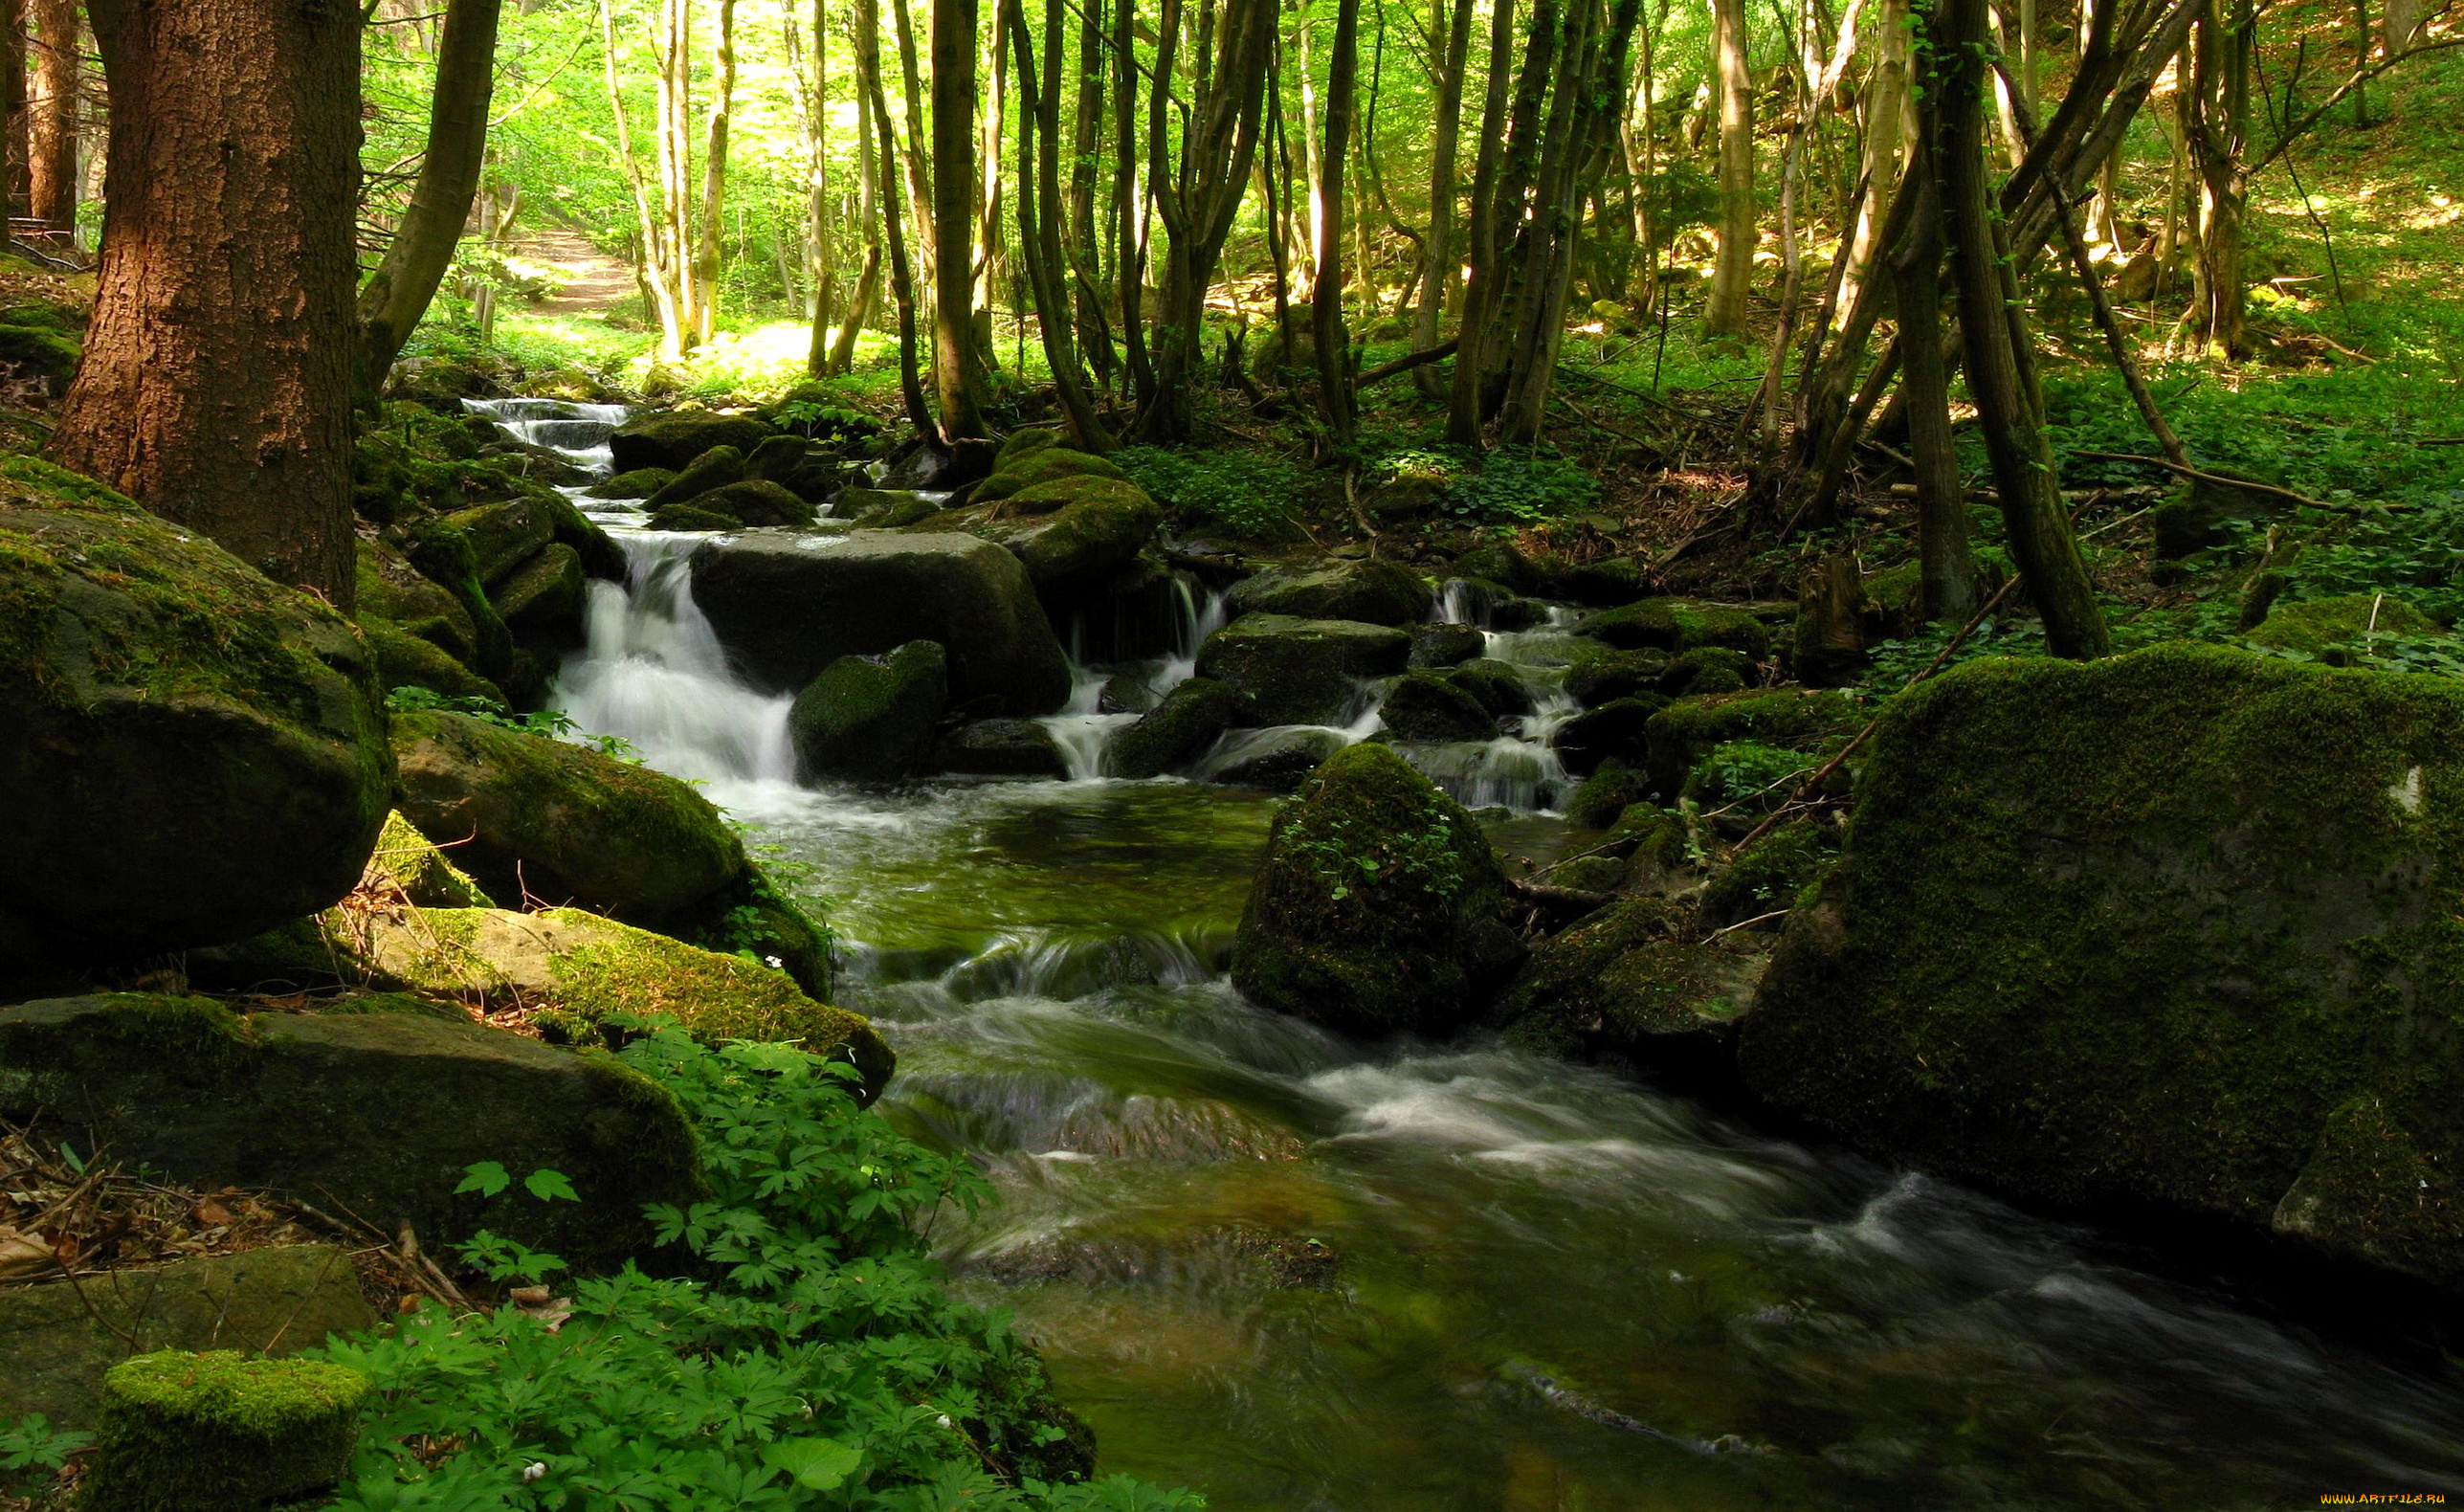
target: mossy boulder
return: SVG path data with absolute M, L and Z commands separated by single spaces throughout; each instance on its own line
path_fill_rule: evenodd
M 1647 786 L 1642 774 L 1617 760 L 1603 763 L 1565 803 L 1562 811 L 1568 824 L 1584 829 L 1606 830 L 1616 822 L 1627 811 L 1649 796 Z
M 613 1266 L 652 1246 L 643 1203 L 695 1201 L 701 1190 L 693 1132 L 672 1097 L 610 1056 L 559 1049 L 412 998 L 376 995 L 339 999 L 325 1012 L 238 1012 L 213 1000 L 141 993 L 34 1001 L 0 1010 L 0 1116 L 108 1145 L 118 1158 L 211 1190 L 227 1184 L 294 1192 L 322 1208 L 338 1202 L 388 1233 L 409 1220 L 428 1244 L 442 1244 L 487 1227 L 587 1267 Z M 508 1194 L 491 1200 L 455 1191 L 471 1163 L 496 1160 L 510 1169 L 556 1168 L 572 1180 L 581 1202 L 544 1204 Z
M 760 478 L 748 478 L 712 489 L 693 500 L 691 507 L 724 514 L 753 527 L 810 527 L 819 516 L 815 506 L 783 484 Z
M 440 710 L 396 715 L 391 738 L 400 767 L 403 813 L 432 841 L 453 847 L 454 857 L 492 895 L 502 900 L 575 901 L 629 920 L 653 923 L 690 906 L 744 875 L 744 845 L 706 798 L 678 779 L 567 743 Z
M 1065 475 L 1026 487 L 993 504 L 969 509 L 976 522 L 971 528 L 1015 554 L 1046 605 L 1056 607 L 1097 589 L 1134 564 L 1163 521 L 1161 506 L 1133 482 L 1095 474 Z M 1077 456 L 1047 450 L 1037 456 Z
M 1675 655 L 1705 646 L 1726 647 L 1759 660 L 1769 654 L 1770 631 L 1753 607 L 1675 598 L 1652 598 L 1589 615 L 1579 624 L 1581 633 L 1622 650 L 1654 649 Z
M 463 661 L 479 676 L 502 683 L 513 672 L 514 645 L 510 632 L 488 596 L 478 556 L 467 532 L 441 519 L 430 519 L 411 527 L 403 541 L 404 553 L 419 573 L 453 595 L 472 624 L 473 652 Z
M 995 475 L 1049 448 L 1064 445 L 1066 438 L 1062 432 L 1050 428 L 1031 427 L 1018 430 L 1003 440 L 994 459 Z
M 678 476 L 674 469 L 651 467 L 620 472 L 586 491 L 590 498 L 616 500 L 646 500 L 655 495 Z
M 2367 656 L 2372 643 L 2441 634 L 2445 627 L 2408 603 L 2390 595 L 2366 593 L 2323 599 L 2277 602 L 2247 638 L 2254 645 L 2296 653 L 2335 665 L 2350 665 Z
M 943 736 L 935 745 L 931 761 L 937 770 L 963 775 L 1060 779 L 1069 776 L 1069 761 L 1051 732 L 1035 721 L 1001 718 L 974 722 Z
M 1753 943 L 1725 937 L 1705 944 L 1694 927 L 1689 905 L 1656 898 L 1621 899 L 1533 947 L 1529 960 L 1500 998 L 1491 1017 L 1510 1043 L 1525 1049 L 1574 1058 L 1609 1057 L 1690 1085 L 1723 1090 L 1734 1084 L 1734 1043 L 1768 956 Z
M 1010 456 L 997 459 L 994 473 L 980 483 L 969 497 L 971 502 L 978 503 L 1008 499 L 1027 488 L 1060 479 L 1082 477 L 1121 479 L 1125 477 L 1118 466 L 1104 458 L 1059 445 L 1033 447 L 1021 456 Z
M 314 597 L 275 584 L 198 534 L 147 514 L 123 498 L 41 461 L 0 458 L 0 973 L 32 958 L 179 949 L 241 937 L 331 903 L 353 885 L 385 815 L 392 771 L 373 656 L 349 623 Z
M 1389 749 L 1364 743 L 1342 749 L 1320 767 L 1276 821 L 1236 936 L 1232 973 L 1234 986 L 1254 1003 L 1354 1034 L 1443 1033 L 1466 1023 L 1526 952 L 1505 922 L 1503 880 L 1486 837 L 1471 815 Z
M 1398 564 L 1380 560 L 1342 561 L 1268 568 L 1237 584 L 1229 594 L 1229 606 L 1233 614 L 1267 613 L 1308 619 L 1347 620 L 1391 626 L 1413 626 L 1429 616 L 1431 590 L 1419 576 Z
M 1646 693 L 1613 700 L 1565 722 L 1553 734 L 1551 744 L 1569 774 L 1589 775 L 1610 761 L 1639 766 L 1644 760 L 1651 724 L 1670 703 L 1662 695 Z
M 1550 553 L 1534 560 L 1531 569 L 1535 587 L 1525 591 L 1587 606 L 1611 606 L 1631 603 L 1645 590 L 1645 576 L 1639 565 L 1630 558 L 1581 559 Z
M 1411 640 L 1404 631 L 1357 621 L 1311 619 L 1276 614 L 1247 613 L 1208 638 L 1199 655 L 1197 673 L 1234 687 L 1254 700 L 1262 724 L 1336 724 L 1346 723 L 1364 701 L 1363 682 L 1405 671 Z
M 1405 673 L 1388 691 L 1378 711 L 1386 730 L 1396 740 L 1425 743 L 1456 743 L 1491 740 L 1497 733 L 1496 719 L 1480 700 L 1446 678 L 1425 671 Z
M 757 418 L 684 411 L 652 411 L 632 417 L 609 436 L 613 467 L 618 474 L 644 468 L 663 468 L 678 472 L 717 446 L 734 447 L 740 454 L 749 453 L 776 432 Z
M 1666 653 L 1651 649 L 1594 656 L 1569 668 L 1564 685 L 1565 692 L 1587 708 L 1646 693 L 1666 691 L 1660 686 L 1671 663 Z
M 1459 624 L 1425 624 L 1413 631 L 1408 665 L 1415 669 L 1445 669 L 1482 656 L 1486 650 L 1486 636 L 1476 627 Z
M 906 777 L 921 769 L 930 754 L 935 731 L 948 699 L 947 658 L 943 648 L 932 641 L 914 641 L 879 657 L 845 656 L 832 663 L 798 695 L 789 712 L 789 731 L 805 776 L 884 782 Z
M 349 1465 L 370 1385 L 360 1371 L 330 1363 L 252 1358 L 231 1349 L 198 1353 L 166 1349 L 127 1360 L 104 1375 L 98 1438 L 78 1500 L 81 1512 L 232 1512 L 287 1504 L 336 1484 Z
M 668 532 L 714 532 L 742 530 L 745 523 L 735 515 L 705 507 L 699 501 L 665 504 L 651 512 L 646 523 L 651 529 Z
M 1464 663 L 1442 674 L 1444 681 L 1471 697 L 1494 718 L 1532 713 L 1536 700 L 1531 684 L 1527 681 L 1522 668 L 1497 658 L 1481 657 Z
M 483 585 L 493 588 L 548 545 L 555 538 L 555 520 L 551 511 L 537 500 L 525 498 L 475 506 L 446 515 L 443 524 L 461 533 L 471 546 L 473 570 Z
M 1750 686 L 1758 671 L 1752 658 L 1743 652 L 1720 646 L 1701 646 L 1685 652 L 1672 659 L 1659 679 L 1658 691 L 1676 698 L 1742 691 Z
M 48 394 L 56 397 L 65 392 L 81 360 L 81 345 L 78 338 L 50 325 L 0 322 L 0 361 L 21 376 L 40 383 Z
M 1749 740 L 1765 745 L 1825 755 L 1845 742 L 1869 718 L 1866 708 L 1852 696 L 1838 691 L 1774 689 L 1690 697 L 1674 702 L 1649 720 L 1645 733 L 1645 768 L 1655 791 L 1672 800 L 1679 794 L 1693 767 L 1714 748 L 1731 741 Z
M 832 498 L 828 517 L 877 529 L 904 528 L 928 519 L 942 511 L 942 500 L 919 492 L 853 486 L 840 489 Z
M 644 499 L 642 507 L 655 511 L 662 505 L 691 501 L 713 490 L 743 480 L 746 475 L 744 452 L 730 444 L 714 447 L 691 460 L 657 490 Z
M 1128 728 L 1118 733 L 1104 750 L 1105 774 L 1124 778 L 1151 778 L 1191 764 L 1210 749 L 1227 729 L 1254 721 L 1254 703 L 1236 689 L 1208 678 L 1192 677 L 1176 685 Z
M 1199 768 L 1203 779 L 1228 787 L 1280 793 L 1296 791 L 1327 759 L 1349 744 L 1343 731 L 1311 726 L 1281 726 L 1229 734 Z
M 1011 553 L 970 535 L 858 531 L 831 542 L 771 536 L 713 543 L 693 555 L 695 602 L 744 670 L 756 680 L 781 690 L 801 689 L 842 655 L 881 655 L 913 640 L 932 640 L 947 650 L 952 701 L 996 703 L 1008 714 L 1038 714 L 1060 708 L 1072 687 L 1067 662 L 1025 569 Z
M 455 595 L 420 572 L 401 551 L 381 541 L 361 538 L 356 544 L 357 615 L 364 619 L 371 615 L 388 622 L 403 633 L 419 636 L 455 660 L 467 663 L 477 655 L 477 630 L 470 614 Z
M 11 1364 L 0 1375 L 0 1422 L 40 1412 L 55 1426 L 84 1432 L 95 1424 L 104 1374 L 133 1352 L 233 1346 L 280 1357 L 323 1344 L 329 1335 L 371 1329 L 378 1322 L 360 1289 L 359 1273 L 344 1252 L 325 1244 L 297 1244 L 190 1257 L 163 1265 L 116 1267 L 103 1286 L 63 1279 L 0 1288 L 0 1356 Z
M 455 699 L 477 699 L 502 707 L 508 702 L 500 685 L 470 670 L 429 639 L 421 638 L 374 614 L 362 613 L 359 627 L 374 657 L 381 687 L 389 692 L 404 688 L 421 688 Z
M 1698 903 L 1698 921 L 1705 930 L 1725 930 L 1758 918 L 1771 923 L 1769 916 L 1788 912 L 1831 861 L 1835 853 L 1822 831 L 1809 822 L 1795 822 L 1777 828 L 1738 853 L 1710 878 Z
M 496 907 L 496 903 L 477 882 L 398 812 L 388 813 L 360 883 L 360 891 L 373 891 L 422 908 Z
M 2064 1204 L 2125 1203 L 2270 1232 L 2459 1289 L 2464 1267 L 2464 686 L 2446 678 L 2299 665 L 2220 647 L 2166 646 L 2088 665 L 2029 658 L 1972 662 L 1896 699 L 1873 744 L 1845 856 L 1791 919 L 1740 1045 L 1743 1075 L 1767 1100 L 1885 1156 Z

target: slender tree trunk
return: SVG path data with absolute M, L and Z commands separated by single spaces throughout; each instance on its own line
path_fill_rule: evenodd
M 1905 143 L 1909 93 L 1908 0 L 1883 0 L 1875 30 L 1875 58 L 1864 100 L 1865 112 L 1862 169 L 1867 189 L 1850 236 L 1838 299 L 1843 308 L 1854 306 L 1881 252 L 1880 229 L 1891 199 L 1889 188 L 1898 181 L 1900 158 Z
M 1447 439 L 1455 445 L 1477 446 L 1482 438 L 1480 393 L 1491 312 L 1501 284 L 1498 189 L 1509 104 L 1509 84 L 1514 76 L 1515 0 L 1492 0 L 1489 61 L 1467 229 L 1466 250 L 1469 272 L 1458 327 L 1458 345 L 1450 390 Z
M 1473 0 L 1453 0 L 1451 20 L 1445 22 L 1444 68 L 1436 81 L 1436 120 L 1432 167 L 1430 229 L 1424 260 L 1426 264 L 1411 345 L 1423 351 L 1437 345 L 1446 305 L 1457 282 L 1457 260 L 1454 238 L 1462 93 L 1474 13 Z M 1413 382 L 1423 394 L 1432 399 L 1444 396 L 1445 384 L 1433 364 L 1413 371 Z M 1432 0 L 1432 33 L 1447 13 L 1446 0 Z
M 936 424 L 925 397 L 920 372 L 915 292 L 899 195 L 885 185 L 877 197 L 887 242 L 899 330 L 901 396 L 908 418 L 921 436 L 934 434 Z M 857 0 L 855 14 L 855 49 L 860 86 L 871 100 L 877 152 L 877 163 L 884 170 L 898 157 L 880 71 L 877 0 Z
M 633 147 L 629 115 L 623 98 L 612 0 L 599 0 L 605 87 L 614 123 L 616 155 L 630 189 L 636 214 L 637 280 L 661 327 L 661 355 L 672 360 L 681 354 L 689 320 L 680 280 L 682 249 L 669 238 L 672 225 L 665 212 L 665 197 L 654 200 Z
M 1114 439 L 1097 415 L 1072 346 L 1069 293 L 1061 275 L 1063 264 L 1060 231 L 1063 210 L 1059 188 L 1059 70 L 1051 68 L 1040 90 L 1026 18 L 1014 5 L 1009 11 L 1016 56 L 1016 74 L 1022 112 L 1020 130 L 1023 143 L 1032 135 L 1036 151 L 1022 151 L 1018 207 L 1021 256 L 1033 285 L 1039 333 L 1066 422 L 1077 444 L 1085 451 L 1109 451 Z M 1065 41 L 1062 0 L 1045 0 L 1045 50 L 1048 65 L 1061 61 Z
M 932 84 L 932 171 L 936 255 L 934 258 L 934 374 L 942 440 L 946 446 L 986 434 L 977 404 L 977 358 L 972 322 L 971 233 L 976 219 L 975 127 L 977 0 L 935 0 L 931 23 Z
M 1720 207 L 1719 250 L 1702 327 L 1708 335 L 1742 335 L 1746 327 L 1753 260 L 1759 238 L 1755 200 L 1752 106 L 1744 0 L 1712 0 L 1715 24 L 1713 61 L 1720 126 L 1718 163 Z
M 1084 0 L 1078 7 L 1077 78 L 1067 243 L 1074 296 L 1078 348 L 1099 380 L 1110 388 L 1115 367 L 1101 290 L 1102 238 L 1096 209 L 1098 161 L 1103 141 L 1105 67 L 1102 61 L 1102 9 L 1098 0 Z
M 2253 22 L 2248 0 L 2210 0 L 2199 24 L 2193 50 L 2191 155 L 2200 182 L 2197 274 L 2198 324 L 2212 356 L 2234 362 L 2247 355 L 2246 295 L 2242 272 L 2243 226 L 2248 198 L 2247 130 Z
M 724 200 L 733 96 L 736 80 L 734 20 L 735 0 L 718 0 L 718 92 L 708 120 L 699 211 L 699 235 L 694 260 L 694 282 L 698 295 L 695 312 L 696 340 L 706 343 L 714 333 L 719 297 Z
M 1943 255 L 1942 208 L 1932 146 L 1921 130 L 1912 134 L 1908 173 L 1901 192 L 1912 197 L 1904 235 L 1890 256 L 1897 288 L 1902 366 L 1901 388 L 1908 416 L 1918 503 L 1922 608 L 1927 620 L 1965 619 L 1975 608 L 1976 569 L 1968 540 L 1965 495 L 1950 425 L 1948 386 L 1941 317 L 1941 282 Z
M 1318 236 L 1312 298 L 1312 320 L 1321 411 L 1337 446 L 1348 447 L 1354 433 L 1352 374 L 1343 309 L 1343 267 L 1342 241 L 1344 231 L 1343 171 L 1346 148 L 1352 131 L 1358 43 L 1359 0 L 1339 0 L 1324 112 L 1324 137 L 1317 187 L 1320 199 L 1313 215 Z
M 33 0 L 34 40 L 34 89 L 28 105 L 30 215 L 64 237 L 76 232 L 79 184 L 78 168 L 80 65 L 78 11 L 75 0 Z
M 93 0 L 90 11 L 105 64 L 112 125 L 99 287 L 83 362 L 62 406 L 48 450 L 54 460 L 122 491 L 158 514 L 199 530 L 271 577 L 315 591 L 348 612 L 356 589 L 350 480 L 360 42 L 358 12 L 349 6 L 280 0 L 187 0 L 175 5 Z
M 28 214 L 30 195 L 30 147 L 27 76 L 27 49 L 24 24 L 26 0 L 0 0 L 0 128 L 5 128 L 8 214 L 13 217 Z
M 395 358 L 425 313 L 452 263 L 477 195 L 485 160 L 500 0 L 452 0 L 444 18 L 424 158 L 410 204 L 377 269 L 358 293 L 362 338 L 358 397 L 372 404 Z
M 1997 487 L 2011 556 L 2026 577 L 2046 629 L 2048 647 L 2056 656 L 2086 660 L 2106 654 L 2107 630 L 2069 522 L 2045 429 L 2026 316 L 1986 174 L 1984 127 L 1987 0 L 1941 0 L 1943 24 L 1936 29 L 1939 87 L 1930 93 L 1937 117 L 1929 127 L 1950 231 L 1966 375 Z
M 699 297 L 693 266 L 690 72 L 692 0 L 663 0 L 656 61 L 658 76 L 656 117 L 662 240 L 668 251 L 668 276 L 679 323 L 662 355 L 677 357 L 696 344 L 700 326 Z
M 937 255 L 937 235 L 921 92 L 923 76 L 907 0 L 894 0 L 893 10 L 901 66 L 903 115 L 899 143 L 916 254 L 929 264 Z

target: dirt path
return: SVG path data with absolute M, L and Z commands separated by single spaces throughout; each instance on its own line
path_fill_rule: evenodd
M 515 256 L 551 269 L 558 286 L 554 295 L 532 307 L 543 314 L 572 315 L 604 309 L 637 294 L 637 285 L 631 265 L 601 253 L 580 233 L 563 229 L 544 229 L 523 237 L 510 249 Z

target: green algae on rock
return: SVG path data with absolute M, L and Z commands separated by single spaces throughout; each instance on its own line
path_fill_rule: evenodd
M 1694 1081 L 1717 1084 L 1733 1081 L 1733 1047 L 1739 1021 L 1748 1009 L 1768 954 L 1753 940 L 1727 935 L 1706 944 L 1694 932 L 1694 909 L 1686 902 L 1654 898 L 1622 899 L 1539 945 L 1493 1011 L 1494 1023 L 1519 1047 L 1572 1057 L 1606 1056 Z
M 1725 647 L 1758 659 L 1769 654 L 1770 633 L 1753 606 L 1720 604 L 1676 598 L 1652 598 L 1590 615 L 1579 625 L 1580 632 L 1622 650 L 1652 649 L 1676 654 L 1706 647 Z
M 1177 684 L 1131 726 L 1116 735 L 1104 750 L 1105 775 L 1135 779 L 1155 777 L 1199 759 L 1228 729 L 1252 721 L 1255 713 L 1249 698 L 1223 682 L 1193 676 Z
M 1887 1155 L 2062 1203 L 2130 1202 L 2300 1236 L 2320 1250 L 2464 1286 L 2464 685 L 2439 678 L 2311 667 L 2217 647 L 2166 646 L 2095 664 L 2019 659 L 1972 662 L 1898 699 L 1877 732 L 1845 856 L 1791 918 L 1741 1043 L 1742 1072 L 1759 1096 Z
M 83 1512 L 235 1512 L 288 1503 L 336 1483 L 348 1466 L 370 1385 L 356 1369 L 322 1362 L 256 1360 L 229 1349 L 199 1354 L 167 1349 L 127 1360 L 105 1374 L 97 1445 L 78 1497 Z
M 179 949 L 240 937 L 332 903 L 355 882 L 386 812 L 392 770 L 372 655 L 349 622 L 311 596 L 273 583 L 195 532 L 161 520 L 91 481 L 30 457 L 0 457 L 0 964 L 35 957 Z
M 788 715 L 789 733 L 805 776 L 892 782 L 919 771 L 930 754 L 935 731 L 949 698 L 945 649 L 930 640 L 918 640 L 877 657 L 847 656 L 835 660 L 799 693 Z
M 1484 834 L 1467 812 L 1383 745 L 1362 744 L 1338 751 L 1320 767 L 1277 818 L 1240 923 L 1232 963 L 1232 984 L 1254 1002 L 1354 1033 L 1441 1033 L 1466 1022 L 1485 993 L 1521 961 L 1525 949 L 1504 923 L 1503 879 Z

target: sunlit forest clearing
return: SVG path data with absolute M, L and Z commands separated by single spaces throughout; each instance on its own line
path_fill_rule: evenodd
M 861 1509 L 865 1512 L 1574 1512 L 1789 1507 L 2259 1508 L 2464 1496 L 2464 17 L 2417 0 L 0 0 L 0 1512 Z

